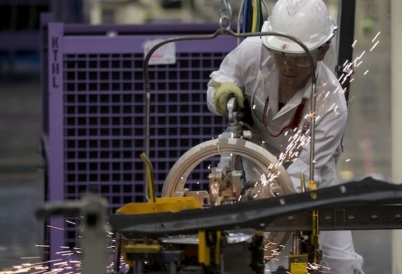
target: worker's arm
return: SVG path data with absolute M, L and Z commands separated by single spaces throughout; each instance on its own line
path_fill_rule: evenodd
M 241 44 L 228 54 L 221 63 L 219 70 L 212 72 L 210 76 L 211 78 L 208 84 L 207 95 L 207 104 L 210 111 L 223 116 L 225 111 L 222 108 L 226 109 L 226 103 L 231 94 L 236 97 L 238 106 L 243 109 L 243 104 L 244 96 L 242 97 L 247 87 L 252 86 L 257 74 L 260 60 L 261 41 L 257 38 L 250 39 L 249 38 L 244 40 Z

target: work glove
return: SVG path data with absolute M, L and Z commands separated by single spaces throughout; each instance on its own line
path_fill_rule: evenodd
M 244 97 L 243 93 L 241 89 L 235 85 L 227 82 L 223 82 L 225 83 L 220 83 L 220 85 L 216 88 L 215 92 L 214 97 L 215 108 L 217 112 L 218 113 L 224 116 L 228 116 L 227 104 L 228 100 L 233 96 L 236 98 L 236 102 L 238 107 L 240 108 L 244 108 Z

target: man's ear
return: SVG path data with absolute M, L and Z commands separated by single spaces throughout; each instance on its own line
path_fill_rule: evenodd
M 327 43 L 326 44 L 320 47 L 319 50 L 317 60 L 319 61 L 323 61 L 324 58 L 326 54 L 330 47 L 330 45 L 331 44 Z

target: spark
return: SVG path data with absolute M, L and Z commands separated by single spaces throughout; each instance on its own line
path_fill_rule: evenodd
M 39 256 L 36 256 L 32 257 L 21 257 L 20 259 L 24 260 L 29 259 L 39 259 L 37 258 L 41 259 L 40 258 Z
M 43 272 L 48 270 L 49 267 L 42 265 L 47 263 L 61 261 L 61 259 L 57 259 L 59 260 L 52 260 L 43 262 L 35 263 L 25 263 L 20 265 L 14 266 L 8 269 L 7 268 L 5 272 L 0 272 L 0 274 L 4 274 L 21 273 L 26 273 L 31 270 L 41 270 L 33 273 L 31 274 L 38 273 L 43 273 Z M 54 272 L 49 272 L 52 273 Z
M 347 101 L 350 102 L 356 97 L 354 95 L 352 98 Z
M 380 34 L 381 33 L 380 30 L 374 38 L 373 38 L 372 42 L 374 42 Z
M 62 261 L 62 259 L 53 259 L 55 260 L 51 260 L 38 263 L 32 264 L 33 265 L 38 265 L 46 263 L 52 263 Z
M 69 264 L 65 261 L 61 262 L 55 263 L 53 265 L 57 266 L 58 265 L 64 265 Z
M 65 250 L 67 251 L 59 251 L 54 253 L 56 254 L 59 255 L 57 254 L 62 254 L 67 253 L 72 251 L 69 250 Z
M 352 45 L 352 48 L 354 48 L 357 41 L 358 40 L 355 40 Z
M 358 56 L 358 58 L 357 56 L 353 62 L 354 63 L 356 63 L 359 59 L 360 61 L 360 56 Z
M 378 45 L 379 41 L 377 41 L 372 47 L 370 50 L 371 51 Z
M 369 71 L 370 70 L 366 70 L 364 73 L 365 76 Z
M 64 221 L 73 225 L 77 225 L 75 224 L 77 223 L 67 220 Z
M 349 162 L 350 162 L 351 159 L 347 159 L 344 161 Z
M 53 273 L 53 271 L 58 272 L 63 271 L 63 268 L 57 268 L 55 269 L 50 272 L 47 273 Z
M 353 70 L 350 70 L 348 74 L 347 73 L 346 77 L 350 77 L 350 76 L 353 72 Z
M 38 244 L 34 246 L 39 247 L 49 248 L 51 246 L 47 245 L 40 245 Z
M 64 228 L 54 226 L 48 225 L 47 226 L 47 227 L 60 230 L 64 230 Z

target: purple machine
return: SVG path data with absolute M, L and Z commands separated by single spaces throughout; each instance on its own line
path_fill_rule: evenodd
M 219 25 L 169 25 L 111 26 L 68 25 L 61 23 L 52 23 L 50 18 L 42 16 L 42 77 L 44 100 L 44 149 L 47 162 L 47 201 L 76 200 L 92 185 L 96 185 L 100 195 L 108 200 L 111 213 L 126 203 L 144 201 L 145 167 L 139 156 L 145 151 L 146 99 L 143 74 L 144 51 L 143 45 L 146 40 L 182 36 L 188 34 L 211 34 L 218 29 Z M 151 84 L 150 159 L 154 166 L 156 190 L 159 196 L 166 175 L 179 157 L 192 147 L 202 142 L 215 137 L 226 128 L 226 120 L 209 112 L 206 106 L 206 87 L 210 73 L 218 68 L 225 55 L 236 46 L 236 38 L 223 36 L 212 40 L 176 42 L 176 64 L 150 66 L 149 71 Z M 60 250 L 60 246 L 77 246 L 77 229 L 63 218 L 51 218 L 48 224 L 65 230 L 49 228 L 50 260 L 56 257 L 55 252 Z M 207 190 L 207 178 L 209 171 L 207 165 L 196 168 L 188 180 L 190 190 Z M 210 164 L 216 164 L 216 159 L 211 159 Z

